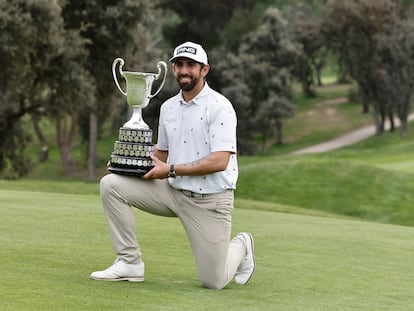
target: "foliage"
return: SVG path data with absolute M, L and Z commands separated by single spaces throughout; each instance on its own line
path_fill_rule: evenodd
M 238 52 L 225 54 L 224 48 L 216 52 L 217 71 L 221 73 L 222 84 L 222 92 L 234 103 L 239 121 L 238 131 L 239 139 L 239 149 L 242 154 L 249 154 L 257 152 L 257 138 L 261 141 L 263 150 L 271 137 L 276 133 L 277 143 L 282 143 L 282 120 L 293 115 L 292 95 L 290 86 L 291 80 L 290 69 L 296 57 L 296 48 L 288 36 L 286 22 L 277 9 L 269 9 L 262 23 L 258 29 L 249 33 L 241 40 Z
M 227 48 L 233 51 L 237 48 L 238 42 L 241 37 L 251 31 L 257 28 L 265 12 L 269 5 L 262 3 L 265 1 L 249 1 L 250 5 L 244 7 L 240 6 L 235 8 L 231 17 L 226 24 L 224 28 L 220 33 L 221 41 L 226 44 Z
M 68 29 L 79 29 L 81 37 L 89 42 L 86 46 L 87 54 L 82 63 L 91 78 L 85 83 L 95 86 L 95 91 L 91 93 L 92 97 L 80 112 L 81 119 L 79 124 L 82 128 L 83 138 L 89 142 L 88 157 L 88 179 L 95 179 L 96 153 L 96 141 L 103 122 L 113 111 L 113 97 L 115 90 L 110 73 L 110 66 L 116 57 L 122 57 L 129 66 L 142 65 L 145 60 L 145 53 L 148 42 L 147 37 L 146 22 L 148 18 L 148 11 L 150 6 L 147 1 L 109 1 L 97 0 L 85 2 L 67 0 L 62 13 Z
M 377 36 L 378 53 L 375 57 L 374 62 L 377 67 L 378 101 L 383 103 L 382 105 L 397 115 L 402 123 L 401 133 L 402 137 L 407 135 L 407 119 L 411 109 L 412 96 L 414 91 L 414 22 L 410 19 L 405 19 L 398 22 L 391 30 L 389 34 L 382 34 Z
M 132 65 L 144 61 L 144 53 L 147 43 L 146 39 L 145 21 L 149 4 L 145 1 L 88 1 L 87 3 L 75 1 L 43 1 L 21 0 L 12 2 L 0 0 L 0 23 L 2 30 L 0 37 L 0 61 L 3 68 L 0 78 L 0 107 L 1 111 L 0 140 L 0 172 L 9 164 L 15 169 L 15 175 L 20 176 L 27 173 L 29 165 L 20 165 L 27 162 L 24 158 L 24 130 L 20 121 L 29 115 L 33 116 L 33 120 L 38 120 L 40 116 L 46 116 L 52 120 L 56 128 L 57 142 L 60 149 L 62 162 L 66 174 L 71 175 L 76 173 L 75 163 L 72 156 L 72 149 L 79 119 L 91 116 L 92 122 L 88 123 L 88 129 L 92 129 L 89 141 L 95 142 L 98 129 L 97 118 L 106 119 L 112 108 L 112 95 L 115 90 L 110 72 L 110 66 L 115 57 L 122 56 Z M 89 151 L 94 157 L 93 146 Z M 91 161 L 94 170 L 96 164 Z M 18 137 L 21 143 L 17 144 Z
M 383 132 L 386 115 L 393 121 L 393 114 L 397 112 L 402 124 L 402 133 L 406 133 L 407 119 L 410 102 L 410 97 L 413 90 L 414 69 L 412 61 L 412 52 L 414 45 L 412 38 L 412 27 L 410 22 L 399 15 L 398 1 L 385 0 L 377 1 L 356 1 L 348 2 L 332 0 L 327 3 L 322 20 L 322 28 L 325 36 L 330 45 L 338 54 L 348 67 L 350 74 L 357 82 L 362 92 L 365 104 L 372 103 L 374 110 L 374 115 L 378 133 Z
M 321 78 L 321 71 L 326 61 L 327 53 L 327 49 L 320 30 L 320 24 L 314 9 L 309 3 L 299 2 L 298 4 L 290 6 L 285 17 L 289 22 L 289 27 L 293 41 L 297 42 L 301 50 L 300 55 L 295 63 L 293 73 L 302 86 L 302 91 L 307 97 L 315 96 L 312 86 L 315 82 L 314 79 L 317 78 L 318 85 L 322 85 Z
M 171 0 L 160 0 L 158 7 L 167 8 L 177 14 L 180 19 L 175 23 L 165 25 L 163 30 L 164 36 L 173 46 L 186 41 L 191 41 L 201 43 L 208 50 L 221 44 L 221 40 L 220 35 L 224 27 L 232 16 L 234 11 L 246 8 L 248 0 L 219 0 L 203 1 L 183 0 L 179 1 Z
M 79 47 L 79 39 L 74 32 L 69 33 L 65 32 L 60 6 L 54 1 L 7 1 L 1 0 L 0 5 L 0 22 L 2 30 L 0 34 L 0 63 L 2 70 L 0 77 L 0 119 L 0 173 L 6 166 L 6 159 L 14 169 L 15 176 L 20 176 L 27 173 L 29 166 L 20 163 L 27 163 L 24 153 L 25 140 L 20 139 L 26 135 L 22 126 L 23 118 L 28 114 L 36 115 L 43 114 L 56 115 L 57 110 L 62 113 L 72 111 L 74 106 L 83 104 L 75 101 L 62 105 L 62 98 L 78 99 L 83 94 L 83 88 L 74 89 L 69 86 L 79 86 L 80 81 L 83 77 L 81 68 L 76 65 L 75 59 L 83 54 L 83 49 Z
M 110 74 L 112 61 L 117 57 L 123 57 L 128 65 L 132 67 L 143 64 L 145 60 L 145 50 L 148 43 L 145 25 L 149 6 L 146 1 L 109 1 L 97 0 L 85 2 L 73 1 L 67 0 L 63 10 L 63 15 L 67 29 L 80 29 L 80 35 L 88 42 L 86 48 L 88 53 L 82 64 L 89 73 L 93 81 L 88 82 L 96 85 L 96 93 L 93 95 L 97 98 L 96 107 L 99 114 L 106 115 L 110 109 L 109 101 L 115 90 Z

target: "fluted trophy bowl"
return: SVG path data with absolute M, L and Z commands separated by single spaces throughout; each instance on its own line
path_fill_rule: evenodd
M 142 109 L 148 106 L 150 99 L 158 94 L 164 85 L 167 73 L 167 64 L 162 61 L 157 62 L 158 73 L 147 73 L 127 71 L 123 71 L 124 60 L 121 58 L 116 58 L 113 63 L 112 68 L 113 77 L 116 85 L 120 92 L 126 97 L 128 105 L 132 108 L 132 117 L 120 128 L 118 140 L 114 143 L 114 150 L 111 156 L 110 163 L 108 170 L 114 173 L 126 175 L 142 176 L 153 167 L 153 162 L 151 156 L 154 152 L 154 146 L 152 143 L 152 131 L 142 118 Z M 126 80 L 126 92 L 122 89 L 118 81 L 116 69 L 119 63 L 119 74 Z M 153 82 L 160 78 L 162 72 L 164 72 L 162 81 L 156 92 L 151 94 Z

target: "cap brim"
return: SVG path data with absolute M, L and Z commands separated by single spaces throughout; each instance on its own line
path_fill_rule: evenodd
M 175 57 L 170 58 L 169 62 L 172 63 L 176 62 L 174 61 L 180 58 L 185 58 L 190 59 L 199 63 L 204 64 L 206 64 L 195 57 L 193 56 L 195 55 L 189 54 L 184 54 L 184 53 L 177 56 L 173 56 Z

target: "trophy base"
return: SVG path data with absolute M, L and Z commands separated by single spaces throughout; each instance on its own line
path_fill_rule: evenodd
M 114 144 L 114 150 L 110 157 L 110 165 L 108 170 L 113 173 L 132 176 L 143 176 L 155 166 L 151 158 L 154 152 L 154 145 L 151 143 L 152 139 L 152 129 L 135 129 L 122 127 L 119 131 L 119 135 L 118 139 Z
M 110 166 L 108 169 L 111 173 L 112 173 L 129 176 L 134 176 L 141 177 L 145 175 L 149 170 L 153 168 L 154 167 L 148 167 L 147 169 L 131 168 L 123 168 Z
M 125 175 L 142 176 L 144 175 L 154 167 L 154 163 L 150 157 L 142 157 L 144 158 L 137 157 L 119 156 L 121 155 L 111 154 L 110 165 L 108 170 L 113 173 Z

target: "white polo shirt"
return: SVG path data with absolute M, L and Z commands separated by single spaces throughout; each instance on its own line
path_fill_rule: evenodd
M 215 151 L 228 151 L 232 153 L 226 170 L 203 176 L 177 176 L 177 178 L 169 178 L 170 185 L 175 188 L 204 194 L 221 192 L 228 189 L 235 189 L 238 176 L 236 131 L 237 119 L 233 106 L 227 98 L 212 89 L 205 83 L 204 88 L 193 100 L 187 103 L 182 96 L 182 92 L 164 102 L 160 112 L 157 148 L 169 152 L 167 163 L 177 164 L 191 163 L 204 157 Z

